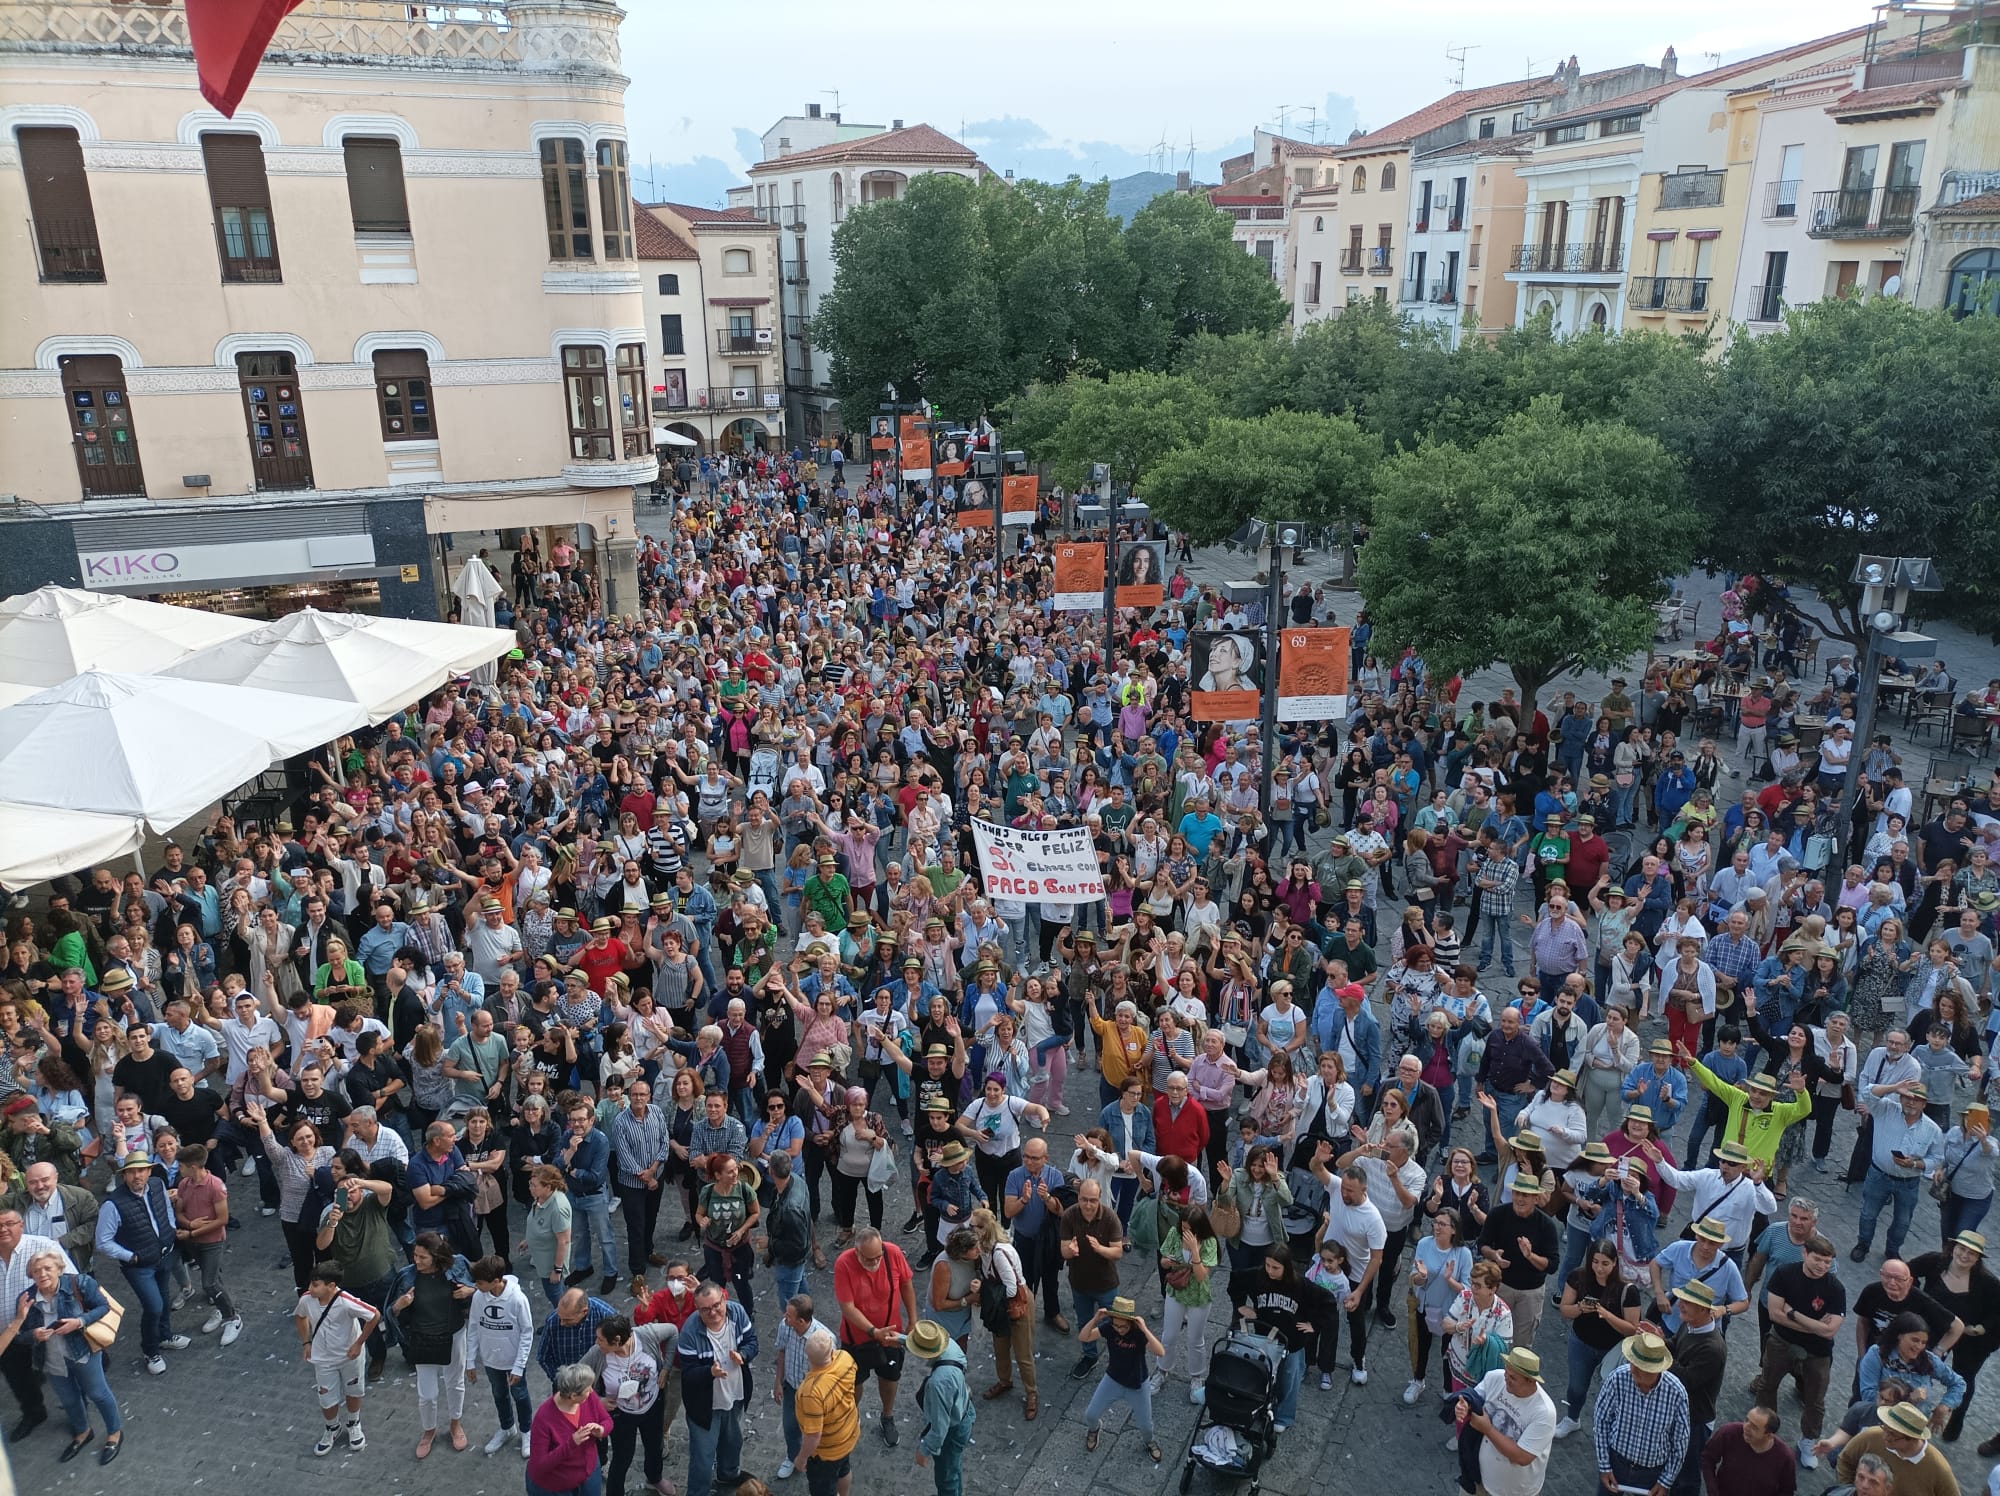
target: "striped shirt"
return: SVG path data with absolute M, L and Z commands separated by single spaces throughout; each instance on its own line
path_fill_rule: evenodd
M 1630 1363 L 1618 1365 L 1604 1380 L 1593 1414 L 1593 1435 L 1599 1473 L 1610 1473 L 1612 1453 L 1641 1468 L 1659 1470 L 1659 1484 L 1671 1486 L 1677 1479 L 1687 1451 L 1690 1411 L 1686 1387 L 1670 1372 L 1663 1374 L 1652 1391 L 1643 1391 L 1633 1379 Z
M 641 1186 L 639 1171 L 668 1156 L 669 1123 L 665 1111 L 649 1106 L 647 1116 L 641 1121 L 629 1108 L 618 1113 L 611 1123 L 610 1133 L 616 1157 L 619 1183 L 629 1188 Z
M 828 1334 L 832 1333 L 817 1318 L 813 1319 L 804 1332 L 795 1331 L 787 1319 L 781 1318 L 776 1337 L 776 1344 L 780 1354 L 783 1383 L 786 1388 L 795 1390 L 802 1384 L 810 1369 L 806 1351 L 806 1341 L 815 1330 L 826 1330 Z

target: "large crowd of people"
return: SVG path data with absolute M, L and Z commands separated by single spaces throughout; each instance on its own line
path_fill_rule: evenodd
M 1158 1463 L 1157 1400 L 1205 1401 L 1210 1346 L 1241 1330 L 1272 1348 L 1271 1432 L 1282 1437 L 1340 1377 L 1436 1412 L 1461 1491 L 1536 1496 L 1555 1441 L 1588 1431 L 1604 1488 L 1673 1496 L 1784 1496 L 1824 1460 L 1862 1496 L 1956 1494 L 1947 1458 L 2000 1325 L 1982 1225 L 2000 1152 L 1988 1118 L 2000 786 L 1920 823 L 1892 750 L 1843 751 L 1853 695 L 1828 687 L 1826 748 L 1787 756 L 1787 644 L 1721 721 L 1695 710 L 1733 635 L 1685 683 L 1667 662 L 1598 700 L 1467 701 L 1412 651 L 1378 660 L 1361 616 L 1349 717 L 1279 728 L 1196 720 L 1190 636 L 1268 622 L 1175 569 L 1159 609 L 1056 613 L 1047 527 L 961 528 L 951 480 L 909 492 L 824 450 L 690 467 L 640 558 L 642 612 L 608 617 L 572 543 L 517 552 L 501 617 L 521 639 L 490 687 L 458 682 L 317 759 L 311 797 L 269 827 L 218 815 L 139 872 L 94 868 L 11 916 L 0 1004 L 0 1360 L 26 1441 L 61 1407 L 65 1460 L 119 1457 L 129 1371 L 164 1377 L 199 1338 L 243 1335 L 230 1247 L 276 1217 L 319 1456 L 369 1452 L 364 1418 L 396 1352 L 414 1369 L 418 1459 L 519 1450 L 528 1493 L 762 1491 L 761 1478 L 847 1494 L 864 1428 L 958 1493 L 980 1405 L 1042 1415 L 1041 1369 L 1087 1383 L 1086 1447 L 1119 1404 Z M 1107 894 L 1071 905 L 988 895 L 971 823 L 1088 828 Z M 1807 1193 L 1859 1189 L 1859 1235 L 1835 1243 Z M 782 1414 L 783 1448 L 745 1438 L 759 1377 Z M 1330 622 L 1328 588 L 1288 593 L 1288 622 Z M 1859 1369 L 1828 1412 L 1833 1353 L 1848 1341 Z M 1753 1403 L 1720 1407 L 1732 1347 Z M 1834 812 L 1848 772 L 1867 781 L 1852 824 Z

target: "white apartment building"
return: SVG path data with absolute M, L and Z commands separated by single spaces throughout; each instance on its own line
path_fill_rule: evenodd
M 834 282 L 833 231 L 856 208 L 901 197 L 912 179 L 935 171 L 977 179 L 986 170 L 974 152 L 927 124 L 905 127 L 899 119 L 887 129 L 847 125 L 836 115 L 817 114 L 810 105 L 807 116 L 790 116 L 764 132 L 765 159 L 749 167 L 750 185 L 731 189 L 728 197 L 731 208 L 746 208 L 778 227 L 781 293 L 779 308 L 786 399 L 782 402 L 793 438 L 809 442 L 841 432 L 837 402 L 831 393 L 827 358 L 810 344 L 809 321 Z

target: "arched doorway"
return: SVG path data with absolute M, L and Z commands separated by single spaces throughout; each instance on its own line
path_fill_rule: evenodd
M 699 455 L 706 450 L 706 441 L 700 428 L 688 422 L 681 421 L 667 423 L 666 430 L 677 435 L 688 438 L 695 444 L 691 447 L 680 447 L 670 443 L 671 451 L 686 453 L 690 455 Z M 662 455 L 670 455 L 664 448 Z
M 1591 330 L 1600 332 L 1608 330 L 1609 312 L 1607 305 L 1601 300 L 1592 303 L 1588 313 L 1588 325 Z
M 859 183 L 859 196 L 862 204 L 884 201 L 893 201 L 902 197 L 907 189 L 907 178 L 903 173 L 887 170 L 865 172 Z
M 767 430 L 763 423 L 753 418 L 744 417 L 731 422 L 724 430 L 718 440 L 718 449 L 725 453 L 765 451 L 768 447 Z

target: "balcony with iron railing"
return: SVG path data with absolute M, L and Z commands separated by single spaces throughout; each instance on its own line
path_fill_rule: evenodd
M 1633 276 L 1628 292 L 1628 307 L 1643 311 L 1661 311 L 1685 314 L 1699 314 L 1707 312 L 1711 278 L 1705 277 Z
M 1455 280 L 1441 277 L 1431 281 L 1425 300 L 1433 304 L 1448 306 L 1457 304 L 1458 294 Z
M 1544 244 L 1516 245 L 1511 269 L 1517 273 L 1544 274 L 1616 274 L 1623 270 L 1622 245 L 1604 242 L 1589 244 Z
M 797 259 L 781 259 L 781 272 L 785 285 L 804 286 L 809 284 L 809 277 L 806 263 Z
M 1745 318 L 1752 323 L 1776 323 L 1782 321 L 1785 304 L 1782 283 L 1769 283 L 1752 286 Z
M 785 335 L 787 339 L 795 340 L 805 349 L 810 350 L 810 324 L 808 318 L 795 314 L 787 314 L 784 319 Z
M 1430 231 L 1431 223 L 1430 215 L 1426 213 L 1415 220 L 1414 231 L 1418 233 L 1426 233 Z
M 522 26 L 511 17 L 506 3 L 411 4 L 404 0 L 302 0 L 278 21 L 266 54 L 273 59 L 351 57 L 474 67 L 515 65 L 523 61 Z M 129 4 L 127 0 L 0 0 L 0 48 L 71 53 L 138 54 L 191 52 L 186 5 L 165 0 Z M 539 30 L 558 50 L 574 47 L 578 61 L 617 67 L 617 23 L 608 13 L 605 25 L 578 25 L 567 16 L 565 28 Z
M 793 232 L 803 232 L 806 228 L 804 211 L 800 203 L 784 204 L 762 204 L 746 205 L 758 221 L 779 226 Z
M 1919 203 L 1919 190 L 1916 186 L 1884 187 L 1869 189 L 1840 189 L 1813 193 L 1807 230 L 1808 237 L 1838 239 L 1900 238 L 1910 234 Z
M 777 350 L 775 337 L 770 327 L 746 329 L 718 329 L 716 333 L 717 351 L 723 354 L 775 354 Z
M 1668 211 L 1715 207 L 1722 204 L 1726 174 L 1721 171 L 1706 170 L 1662 175 L 1659 210 Z
M 1365 251 L 1358 249 L 1350 249 L 1343 252 L 1340 262 L 1340 269 L 1343 274 L 1356 275 L 1362 273 L 1366 257 Z
M 1780 179 L 1767 183 L 1763 213 L 1763 218 L 1775 220 L 1789 220 L 1796 219 L 1800 194 L 1801 182 L 1795 179 Z
M 1392 246 L 1378 246 L 1368 251 L 1367 273 L 1372 276 L 1388 276 L 1394 273 L 1394 258 Z
M 1462 208 L 1454 208 L 1447 214 L 1444 229 L 1448 232 L 1457 232 L 1463 230 L 1465 215 Z
M 698 403 L 712 409 L 758 410 L 776 408 L 782 404 L 782 386 L 759 383 L 744 385 L 710 387 L 703 391 L 697 391 Z
M 1424 299 L 1425 285 L 1423 280 L 1420 276 L 1407 276 L 1401 281 L 1398 300 L 1407 303 L 1419 302 Z
M 31 240 L 37 245 L 39 279 L 45 283 L 103 283 L 106 278 L 94 219 L 52 219 L 29 219 Z
M 1900 86 L 1923 82 L 1957 79 L 1964 75 L 1965 50 L 1961 47 L 1948 50 L 1870 63 L 1866 66 L 1862 87 L 1868 89 Z

